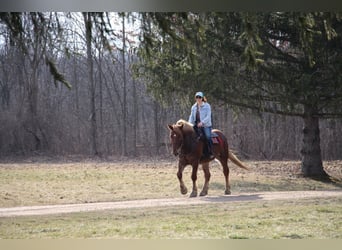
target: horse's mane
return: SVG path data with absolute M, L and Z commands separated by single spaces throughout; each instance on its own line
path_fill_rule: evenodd
M 176 125 L 183 125 L 183 129 L 182 127 L 183 132 L 188 133 L 194 133 L 193 124 L 192 124 L 185 120 L 181 119 L 177 121 Z

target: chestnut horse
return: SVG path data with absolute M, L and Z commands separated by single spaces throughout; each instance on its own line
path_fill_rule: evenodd
M 204 196 L 208 194 L 210 176 L 211 176 L 209 169 L 209 160 L 200 161 L 205 144 L 202 139 L 199 138 L 193 127 L 193 125 L 184 120 L 180 120 L 175 124 L 169 124 L 168 127 L 170 131 L 170 137 L 174 155 L 179 157 L 177 177 L 178 177 L 180 184 L 180 190 L 182 194 L 187 194 L 187 189 L 182 178 L 184 168 L 188 165 L 192 165 L 192 173 L 191 177 L 193 184 L 192 192 L 189 197 L 197 197 L 197 186 L 196 184 L 198 167 L 201 163 L 204 172 L 205 182 L 202 190 L 199 196 Z M 238 166 L 247 170 L 249 169 L 230 151 L 229 152 L 227 139 L 220 130 L 214 129 L 211 131 L 217 135 L 215 144 L 213 142 L 212 150 L 215 157 L 222 164 L 226 185 L 225 194 L 231 194 L 229 180 L 229 176 L 228 159 L 229 159 Z

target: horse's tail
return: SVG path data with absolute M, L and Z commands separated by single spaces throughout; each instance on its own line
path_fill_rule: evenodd
M 240 167 L 244 169 L 249 170 L 249 168 L 244 165 L 237 157 L 236 155 L 229 150 L 228 159 L 229 159 L 235 164 Z

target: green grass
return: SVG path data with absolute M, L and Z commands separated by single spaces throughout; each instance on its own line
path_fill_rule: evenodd
M 217 203 L 210 205 L 201 205 L 159 208 L 132 209 L 44 216 L 36 216 L 5 218 L 0 218 L 0 239 L 59 238 L 84 238 L 173 239 L 206 238 L 213 239 L 338 239 L 342 239 L 342 198 L 300 199 L 299 200 Z M 91 162 L 56 163 L 22 163 L 0 164 L 0 207 L 97 202 L 102 201 L 116 201 L 141 199 L 182 197 L 176 175 L 177 167 L 176 161 L 118 162 Z M 341 189 L 338 185 L 297 177 L 300 162 L 247 162 L 252 171 L 244 171 L 231 164 L 231 190 L 233 194 L 263 191 L 314 190 Z M 222 171 L 218 164 L 213 164 L 211 171 L 212 175 L 210 184 L 209 195 L 224 195 L 224 181 Z M 341 178 L 342 162 L 329 162 L 325 164 L 330 172 Z M 184 180 L 190 191 L 191 188 L 191 170 L 189 166 L 184 173 Z M 200 169 L 198 177 L 199 190 L 203 184 L 203 174 Z
M 84 203 L 103 201 L 111 201 L 141 199 L 164 197 L 169 197 L 178 193 L 176 181 L 176 176 L 173 169 L 162 168 L 158 169 L 142 166 L 140 169 L 138 164 L 134 165 L 116 164 L 106 163 L 102 164 L 90 163 L 74 163 L 72 164 L 13 164 L 0 166 L 0 207 L 53 204 Z
M 106 238 L 131 239 L 243 239 L 342 239 L 342 222 L 342 198 L 328 198 L 326 199 L 308 199 L 293 201 L 245 202 L 226 203 L 211 205 L 200 205 L 183 207 L 121 210 L 48 216 L 1 218 L 0 223 L 0 238 L 6 239 L 45 238 Z
M 150 162 L 121 162 L 117 163 L 105 162 L 43 163 L 0 164 L 0 207 L 55 204 L 82 203 L 105 201 L 116 201 L 153 198 L 180 197 L 179 184 L 176 176 L 177 168 L 176 161 Z M 242 170 L 231 164 L 231 172 L 230 177 L 232 193 L 268 191 L 313 190 L 336 189 L 341 188 L 331 184 L 297 177 L 284 169 L 289 168 L 298 167 L 299 163 L 293 162 L 267 162 L 267 164 L 249 162 L 252 171 Z M 212 175 L 209 190 L 209 195 L 223 195 L 225 185 L 221 167 L 214 163 L 211 169 Z M 191 168 L 187 167 L 184 172 L 184 180 L 189 190 L 191 190 Z M 198 178 L 198 188 L 202 187 L 204 181 L 203 172 L 199 169 Z M 337 169 L 341 169 L 342 164 L 339 164 Z

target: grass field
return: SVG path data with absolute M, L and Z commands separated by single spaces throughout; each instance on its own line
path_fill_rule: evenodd
M 160 208 L 148 209 L 136 209 L 83 213 L 76 213 L 63 215 L 5 218 L 0 219 L 0 238 L 12 239 L 33 238 L 104 238 L 127 239 L 260 239 L 341 239 L 342 233 L 341 223 L 342 219 L 342 198 L 329 198 L 327 199 L 308 199 L 292 201 L 247 202 L 227 203 L 211 205 Z
M 279 239 L 286 238 L 294 239 L 299 238 L 329 239 L 342 238 L 342 198 L 306 199 L 287 201 L 238 202 L 211 205 L 137 209 L 68 214 L 64 215 L 0 218 L 0 238 L 125 238 L 169 238 L 173 239 L 186 238 L 216 238 L 220 239 L 251 238 Z M 52 204 L 85 203 L 89 202 L 181 197 L 178 186 L 176 161 L 172 160 L 103 162 L 91 161 L 61 162 L 32 161 L 28 162 L 10 162 L 0 164 L 0 207 Z M 323 190 L 342 189 L 339 184 L 326 183 L 304 178 L 298 177 L 300 162 L 247 162 L 252 171 L 246 171 L 230 164 L 232 193 L 240 193 L 260 191 Z M 221 167 L 215 163 L 211 167 L 212 174 L 209 195 L 224 195 L 224 182 Z M 337 179 L 342 177 L 342 161 L 325 162 L 326 170 Z M 190 168 L 186 168 L 184 176 L 187 186 L 191 189 Z M 203 175 L 200 170 L 198 181 L 199 189 L 203 183 Z

